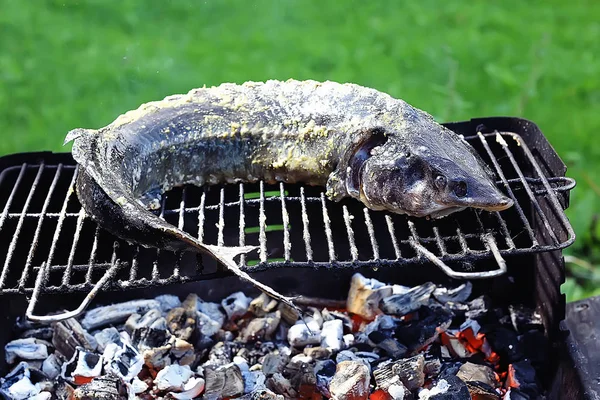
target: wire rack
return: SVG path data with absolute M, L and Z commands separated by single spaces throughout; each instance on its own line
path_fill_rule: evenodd
M 355 268 L 364 266 L 403 268 L 414 264 L 433 263 L 455 278 L 482 278 L 496 276 L 506 271 L 506 257 L 563 249 L 573 243 L 575 235 L 561 205 L 560 194 L 573 188 L 576 182 L 566 177 L 547 177 L 528 147 L 518 135 L 508 132 L 494 132 L 466 137 L 497 174 L 498 186 L 516 202 L 509 210 L 492 213 L 469 209 L 439 220 L 420 219 L 369 210 L 357 201 L 350 199 L 336 204 L 325 198 L 323 188 L 295 185 L 240 184 L 200 188 L 188 186 L 176 189 L 164 196 L 160 216 L 208 244 L 229 245 L 258 245 L 260 251 L 239 257 L 239 267 L 249 272 L 285 267 L 292 268 Z M 226 275 L 225 271 L 211 259 L 191 253 L 176 253 L 139 247 L 117 240 L 99 227 L 83 212 L 74 190 L 77 166 L 71 163 L 25 163 L 5 168 L 0 175 L 0 294 L 33 294 L 98 290 L 102 287 L 118 290 L 200 280 Z M 471 263 L 490 258 L 493 269 L 473 271 Z

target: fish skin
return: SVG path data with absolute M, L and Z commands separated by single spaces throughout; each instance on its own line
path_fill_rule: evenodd
M 268 183 L 281 182 L 326 186 L 328 197 L 335 201 L 352 196 L 372 209 L 403 213 L 418 217 L 441 217 L 468 207 L 499 210 L 513 205 L 496 187 L 491 172 L 472 147 L 457 135 L 439 124 L 427 113 L 377 90 L 347 83 L 287 80 L 289 81 L 248 82 L 241 85 L 227 83 L 216 87 L 195 89 L 186 94 L 170 96 L 160 101 L 147 103 L 118 117 L 112 124 L 100 129 L 73 129 L 64 142 L 73 141 L 72 157 L 81 165 L 76 188 L 84 209 L 102 226 L 120 238 L 146 246 L 176 250 L 189 250 L 209 254 L 232 268 L 237 268 L 233 256 L 251 251 L 255 247 L 235 248 L 208 246 L 164 221 L 151 211 L 160 204 L 160 195 L 172 188 L 186 184 L 199 185 L 264 180 Z M 466 196 L 458 196 L 457 188 L 463 182 L 466 188 Z M 444 174 L 446 185 L 440 186 L 437 177 Z

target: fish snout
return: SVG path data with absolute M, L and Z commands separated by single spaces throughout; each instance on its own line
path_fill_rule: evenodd
M 486 211 L 494 212 L 492 211 L 502 211 L 506 210 L 510 208 L 514 205 L 514 201 L 510 198 L 503 195 L 502 196 L 493 201 L 488 204 L 484 204 L 480 207 Z

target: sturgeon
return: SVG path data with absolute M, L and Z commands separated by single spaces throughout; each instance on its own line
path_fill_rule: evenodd
M 120 116 L 112 123 L 100 129 L 74 129 L 67 134 L 64 144 L 73 141 L 72 155 L 80 166 L 75 190 L 85 211 L 101 226 L 119 238 L 147 247 L 204 253 L 215 258 L 241 278 L 250 282 L 271 296 L 293 306 L 292 299 L 257 281 L 238 268 L 234 257 L 255 250 L 257 246 L 225 247 L 206 244 L 158 217 L 156 211 L 160 207 L 162 195 L 172 188 L 188 184 L 197 186 L 256 181 L 298 183 L 326 187 L 327 197 L 334 202 L 351 196 L 369 208 L 418 217 L 440 218 L 469 207 L 501 212 L 514 203 L 497 188 L 493 173 L 472 147 L 460 136 L 437 123 L 431 115 L 383 92 L 351 83 L 300 81 L 291 79 L 286 81 L 247 82 L 243 84 L 226 83 L 215 87 L 193 89 L 186 94 L 169 96 L 160 101 L 150 102 Z

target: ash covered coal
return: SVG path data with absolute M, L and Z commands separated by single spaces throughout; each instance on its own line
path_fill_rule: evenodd
M 241 292 L 233 293 L 218 303 L 206 302 L 193 293 L 184 299 L 168 295 L 93 308 L 80 318 L 47 325 L 30 324 L 14 327 L 20 334 L 5 346 L 5 358 L 11 369 L 0 381 L 0 395 L 10 399 L 144 399 L 324 399 L 351 400 L 525 399 L 544 398 L 536 375 L 546 364 L 546 342 L 539 314 L 518 304 L 498 309 L 487 296 L 475 297 L 469 282 L 453 287 L 444 287 L 428 282 L 415 288 L 388 284 L 354 274 L 346 303 L 313 298 L 312 305 L 304 305 L 304 315 L 262 294 L 254 299 Z

